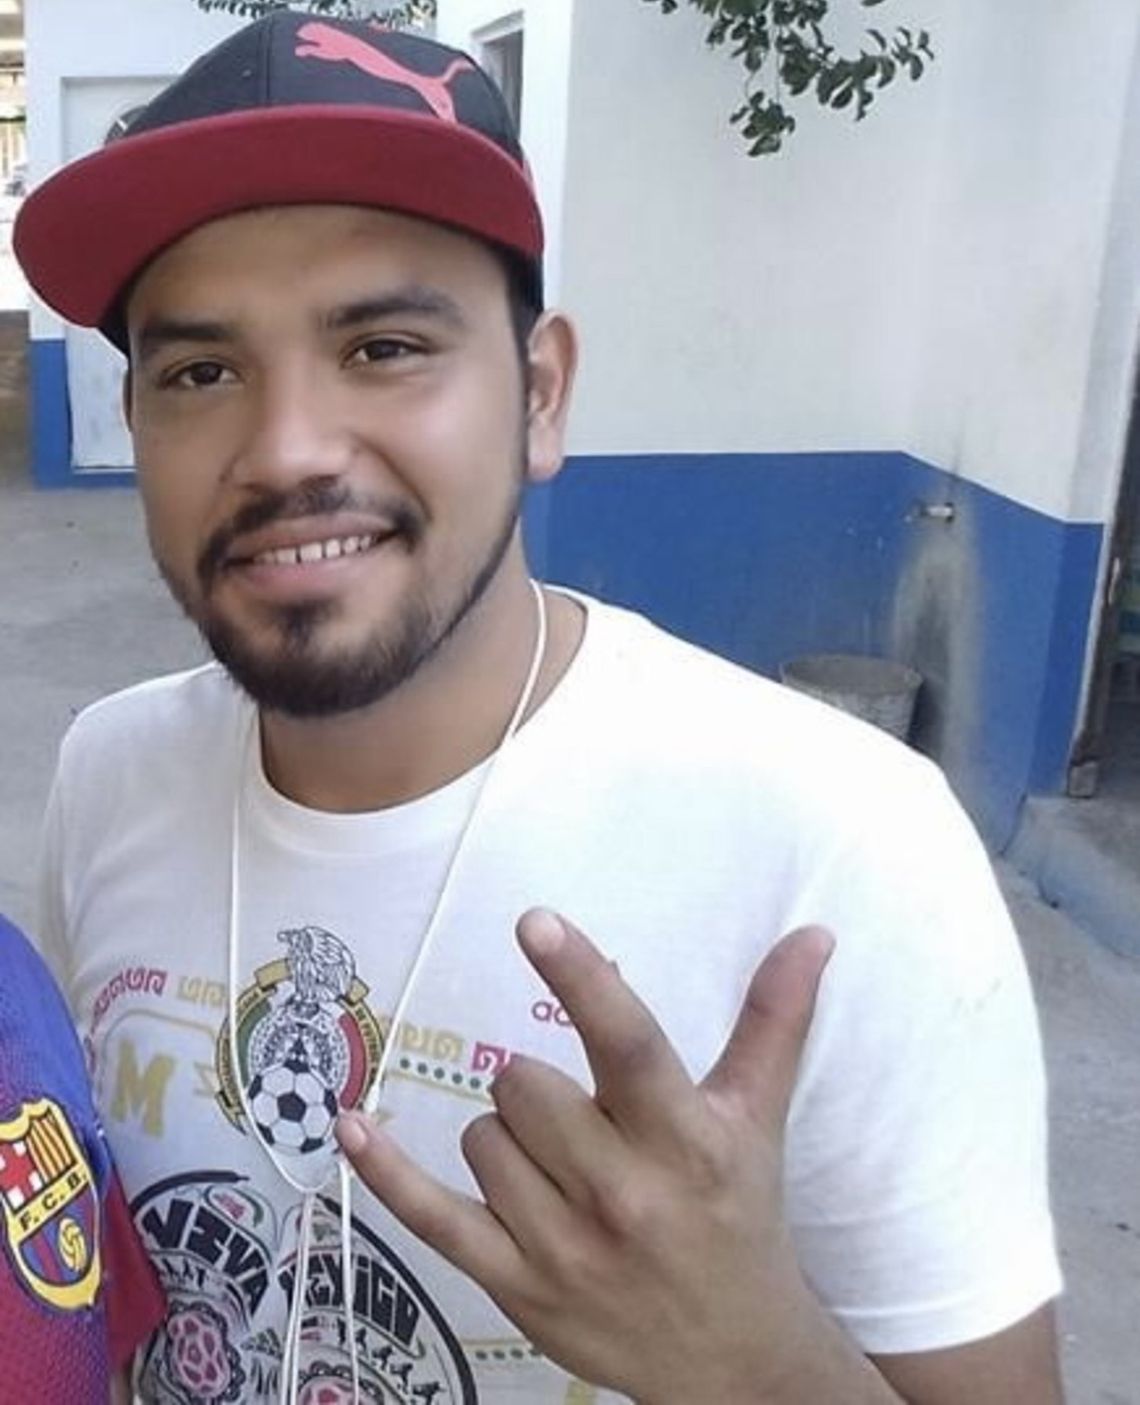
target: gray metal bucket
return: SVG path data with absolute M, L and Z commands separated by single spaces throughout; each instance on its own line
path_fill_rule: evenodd
M 907 739 L 922 678 L 915 670 L 896 662 L 871 656 L 836 654 L 817 654 L 793 659 L 781 665 L 781 678 L 788 686 L 834 705 L 881 728 L 901 740 Z

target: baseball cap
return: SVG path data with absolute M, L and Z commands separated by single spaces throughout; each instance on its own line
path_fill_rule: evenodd
M 319 19 L 282 9 L 240 30 L 206 54 L 132 118 L 123 136 L 55 173 L 25 200 L 14 230 L 13 247 L 33 289 L 58 313 L 75 324 L 97 328 L 124 349 L 121 301 L 140 273 L 160 252 L 200 225 L 239 211 L 291 204 L 347 204 L 387 208 L 453 227 L 504 249 L 519 265 L 534 306 L 542 307 L 542 221 L 526 162 L 501 92 L 468 55 L 421 36 L 358 20 Z

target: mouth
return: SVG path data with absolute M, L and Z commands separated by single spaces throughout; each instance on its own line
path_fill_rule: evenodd
M 373 563 L 392 554 L 385 549 L 405 539 L 397 524 L 328 523 L 319 525 L 311 520 L 283 523 L 234 541 L 222 564 L 222 575 L 263 603 L 283 605 L 333 598 L 365 572 L 373 570 Z
M 268 548 L 233 564 L 241 565 L 290 567 L 311 565 L 359 555 L 375 549 L 392 534 L 373 533 L 319 538 L 291 545 Z

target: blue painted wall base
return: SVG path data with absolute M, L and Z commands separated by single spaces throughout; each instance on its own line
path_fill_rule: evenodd
M 1020 803 L 1029 790 L 1057 791 L 1063 782 L 1075 721 L 1102 536 L 1099 524 L 1066 524 L 898 452 L 776 455 L 579 457 L 531 507 L 528 536 L 539 567 L 547 577 L 641 610 L 675 632 L 769 675 L 796 655 L 821 651 L 874 653 L 912 663 L 927 679 L 916 720 L 915 743 L 939 760 L 991 846 L 1002 849 L 1013 832 Z M 948 525 L 921 515 L 922 504 L 951 502 L 956 516 Z
M 913 740 L 940 761 L 992 848 L 1003 848 L 1011 836 L 1024 795 L 1061 789 L 1075 724 L 1103 530 L 1099 524 L 1065 524 L 900 452 L 767 455 L 658 455 L 573 458 L 553 484 L 529 495 L 525 516 L 526 539 L 539 574 L 641 610 L 675 632 L 757 670 L 776 675 L 782 661 L 821 650 L 878 654 L 910 663 L 924 675 Z M 65 342 L 52 340 L 31 342 L 33 477 L 44 488 L 117 486 L 135 481 L 132 472 L 76 471 L 72 464 Z M 949 525 L 924 516 L 921 507 L 950 502 L 956 515 Z
M 50 489 L 73 488 L 96 488 L 126 486 L 134 483 L 134 472 L 117 469 L 75 469 L 72 460 L 72 427 L 67 375 L 66 342 L 62 339 L 37 339 L 28 343 L 32 464 L 32 477 L 38 487 Z

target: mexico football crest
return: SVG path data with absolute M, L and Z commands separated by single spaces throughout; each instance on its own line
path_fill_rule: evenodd
M 98 1194 L 90 1168 L 62 1108 L 47 1097 L 22 1105 L 17 1115 L 0 1123 L 0 1201 L 3 1209 L 7 1252 L 18 1277 L 37 1299 L 58 1309 L 76 1310 L 93 1306 L 101 1283 Z
M 216 1048 L 220 1106 L 234 1126 L 246 1131 L 237 1081 L 240 1077 L 259 1137 L 276 1150 L 297 1156 L 319 1151 L 329 1143 L 338 1109 L 360 1106 L 377 1070 L 383 1041 L 381 1028 L 365 1001 L 369 988 L 357 977 L 353 955 L 339 938 L 320 927 L 311 925 L 278 933 L 287 955 L 255 970 L 253 984 L 240 994 L 237 1004 L 237 1071 L 232 1068 L 229 1021 L 224 1022 Z

